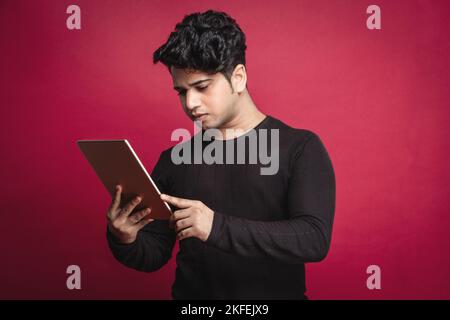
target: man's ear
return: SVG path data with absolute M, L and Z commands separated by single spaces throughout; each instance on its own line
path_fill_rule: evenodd
M 231 80 L 233 87 L 237 92 L 239 94 L 243 92 L 245 90 L 246 86 L 247 78 L 246 69 L 244 65 L 242 64 L 238 64 L 234 69 L 233 74 L 232 72 Z

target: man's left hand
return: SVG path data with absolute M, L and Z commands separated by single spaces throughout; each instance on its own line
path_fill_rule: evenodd
M 200 201 L 180 198 L 163 194 L 160 195 L 161 199 L 171 204 L 180 209 L 173 212 L 169 220 L 170 224 L 175 227 L 175 230 L 180 240 L 191 237 L 195 237 L 203 241 L 207 240 L 211 232 L 214 215 L 214 211 L 212 210 Z

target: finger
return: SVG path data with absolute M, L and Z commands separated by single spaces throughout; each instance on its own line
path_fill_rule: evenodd
M 154 219 L 150 218 L 150 216 L 148 215 L 144 217 L 135 225 L 137 226 L 139 230 L 143 228 L 145 225 L 149 224 L 149 223 L 154 221 Z
M 184 229 L 189 228 L 193 226 L 193 219 L 189 217 L 188 218 L 182 219 L 175 222 L 174 226 L 177 233 Z
M 196 204 L 196 200 L 185 199 L 167 195 L 165 194 L 161 194 L 160 196 L 162 200 L 163 200 L 181 209 L 190 207 Z
M 142 219 L 150 214 L 151 210 L 151 208 L 148 208 L 141 210 L 132 215 L 128 216 L 128 219 L 131 224 L 135 224 L 139 223 Z
M 174 227 L 175 229 L 175 224 L 177 220 L 183 219 L 191 216 L 192 213 L 190 209 L 188 208 L 189 209 L 184 209 L 178 210 L 173 212 L 169 218 L 169 227 L 173 229 Z
M 178 237 L 180 241 L 184 239 L 189 238 L 194 236 L 194 232 L 193 227 L 189 227 L 189 228 L 184 229 L 177 233 L 177 237 Z
M 170 218 L 171 219 L 175 222 L 178 220 L 186 218 L 191 216 L 192 214 L 192 210 L 189 208 L 185 209 L 183 209 L 174 211 Z
M 121 214 L 126 215 L 124 216 L 129 216 L 136 206 L 141 202 L 142 199 L 139 195 L 132 200 L 122 209 Z
M 122 187 L 120 185 L 116 185 L 115 189 L 116 191 L 109 209 L 109 214 L 110 218 L 115 218 L 117 215 L 120 203 Z

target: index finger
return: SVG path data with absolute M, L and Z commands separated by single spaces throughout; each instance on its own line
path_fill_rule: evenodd
M 167 195 L 165 194 L 161 194 L 160 196 L 162 200 L 163 200 L 177 207 L 182 209 L 191 207 L 195 204 L 195 200 L 185 199 Z
M 119 208 L 121 197 L 121 193 L 122 189 L 120 185 L 116 185 L 116 192 L 111 205 L 110 209 L 113 213 L 114 212 Z

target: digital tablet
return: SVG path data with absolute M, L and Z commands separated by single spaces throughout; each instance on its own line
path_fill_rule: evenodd
M 82 152 L 113 199 L 116 191 L 114 187 L 118 184 L 122 185 L 121 204 L 122 207 L 138 195 L 143 198 L 137 207 L 132 211 L 135 212 L 145 208 L 151 208 L 150 217 L 154 219 L 159 219 L 164 220 L 169 218 L 171 214 L 171 207 L 159 197 L 161 193 L 132 148 L 127 140 L 79 140 L 77 143 Z

